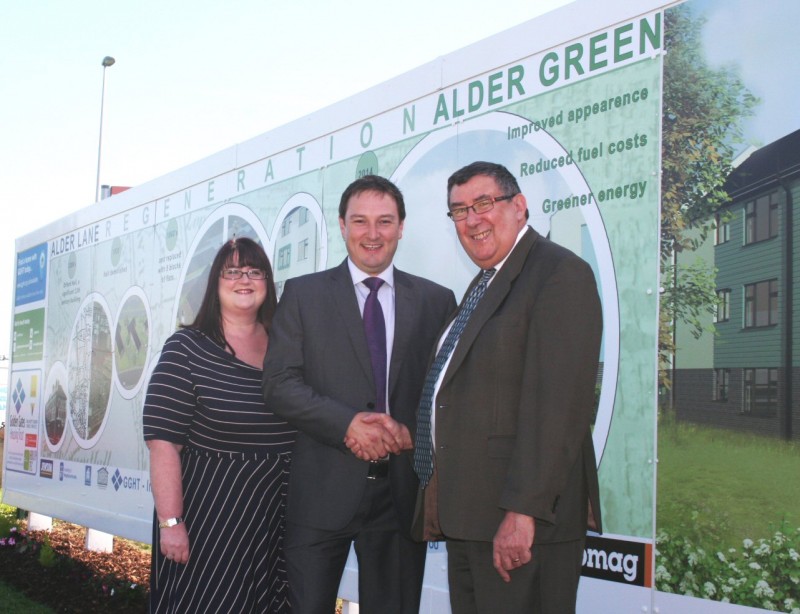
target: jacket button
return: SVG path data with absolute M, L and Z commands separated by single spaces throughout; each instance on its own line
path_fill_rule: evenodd
M 368 402 L 366 405 L 367 409 L 372 410 L 376 409 L 375 408 L 375 403 L 371 402 Z

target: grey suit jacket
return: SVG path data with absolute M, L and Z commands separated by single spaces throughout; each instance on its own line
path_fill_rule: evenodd
M 535 544 L 575 539 L 585 534 L 589 499 L 599 531 L 600 511 L 595 455 L 590 431 L 602 328 L 602 314 L 593 272 L 583 260 L 529 228 L 495 277 L 469 321 L 455 349 L 436 398 L 436 464 L 439 481 L 439 521 L 446 537 L 491 542 L 507 509 L 530 515 L 536 518 Z
M 298 429 L 291 469 L 287 515 L 291 522 L 326 530 L 339 530 L 352 519 L 367 483 L 368 463 L 357 459 L 343 444 L 345 433 L 355 413 L 374 409 L 376 400 L 367 342 L 351 276 L 346 260 L 338 267 L 287 281 L 270 332 L 270 342 L 264 365 L 264 393 L 268 407 Z M 410 429 L 413 438 L 416 426 L 416 411 L 425 375 L 428 356 L 442 326 L 456 305 L 452 291 L 432 282 L 395 269 L 395 329 L 388 384 L 389 404 L 392 416 Z M 410 452 L 390 459 L 390 477 L 393 496 L 402 528 L 409 531 L 418 482 L 412 468 Z

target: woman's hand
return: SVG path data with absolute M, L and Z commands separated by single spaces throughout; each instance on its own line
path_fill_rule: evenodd
M 183 564 L 187 564 L 189 557 L 189 539 L 185 524 L 182 522 L 178 524 L 170 527 L 160 529 L 160 548 L 163 555 L 168 559 Z

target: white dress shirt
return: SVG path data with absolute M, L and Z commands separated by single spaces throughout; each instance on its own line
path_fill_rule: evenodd
M 387 396 L 385 405 L 387 413 L 390 413 L 388 378 L 392 352 L 395 326 L 395 300 L 394 265 L 392 264 L 375 277 L 385 280 L 378 291 L 378 299 L 383 312 L 386 331 L 387 372 L 386 392 Z M 368 287 L 362 282 L 371 276 L 361 270 L 348 257 L 348 265 L 362 317 L 366 300 L 370 292 Z
M 435 445 L 435 431 L 436 399 L 444 376 L 449 366 L 450 361 L 455 350 L 459 342 L 457 342 L 441 371 L 434 388 L 431 410 L 431 433 L 432 441 Z M 493 267 L 496 271 L 487 284 L 487 290 L 496 277 L 503 265 L 514 250 L 522 237 L 528 229 L 527 224 L 519 231 L 514 245 L 507 255 L 497 264 Z M 448 334 L 453 322 L 451 322 L 440 338 L 437 344 L 437 353 Z

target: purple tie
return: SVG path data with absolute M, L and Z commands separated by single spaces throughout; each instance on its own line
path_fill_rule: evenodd
M 375 382 L 377 399 L 375 411 L 386 412 L 387 351 L 386 346 L 386 329 L 384 316 L 378 297 L 378 290 L 385 281 L 376 277 L 370 277 L 362 281 L 370 291 L 365 303 L 363 317 L 366 336 L 370 353 L 373 376 Z

